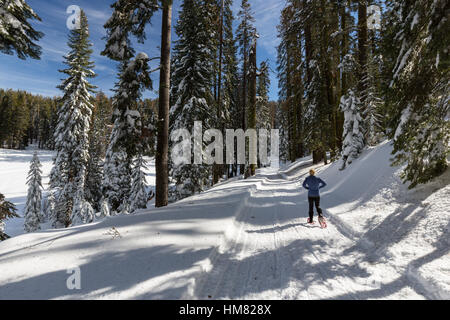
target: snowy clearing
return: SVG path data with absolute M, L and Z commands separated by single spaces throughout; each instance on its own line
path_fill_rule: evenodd
M 0 149 L 0 192 L 4 194 L 7 200 L 13 203 L 17 208 L 17 213 L 22 217 L 27 198 L 27 192 L 28 188 L 26 183 L 32 157 L 35 150 L 33 147 L 28 150 L 16 150 Z M 48 187 L 49 177 L 52 166 L 52 159 L 55 152 L 42 150 L 37 150 L 42 166 L 42 184 L 45 189 Z M 24 218 L 16 218 L 6 221 L 5 233 L 12 237 L 25 233 L 24 228 Z
M 17 207 L 17 212 L 21 217 L 6 221 L 6 226 L 5 231 L 9 236 L 14 237 L 25 233 L 24 228 L 24 224 L 23 213 L 26 202 L 28 188 L 26 184 L 28 174 L 31 160 L 36 149 L 42 165 L 42 175 L 43 195 L 47 194 L 50 173 L 53 165 L 53 158 L 56 152 L 43 150 L 38 150 L 34 147 L 31 147 L 26 150 L 18 150 L 0 149 L 0 193 L 4 194 L 7 200 L 13 203 Z M 155 165 L 154 160 L 146 159 L 148 162 L 146 169 L 148 189 L 154 189 L 155 183 Z M 41 229 L 46 229 L 50 228 L 50 224 L 43 224 Z M 154 200 L 148 204 L 150 208 Z
M 437 181 L 410 192 L 399 180 L 399 169 L 389 167 L 390 143 L 385 143 L 366 152 L 345 171 L 339 171 L 336 164 L 315 167 L 328 186 L 322 193 L 322 205 L 329 220 L 329 228 L 325 230 L 307 224 L 307 192 L 300 187 L 312 164 L 306 158 L 280 171 L 262 168 L 254 178 L 223 183 L 206 192 L 161 209 L 152 209 L 137 215 L 108 218 L 94 224 L 62 230 L 50 230 L 15 237 L 0 244 L 0 299 L 277 299 L 450 299 L 450 212 L 450 175 L 448 171 Z M 81 270 L 81 290 L 68 290 L 66 284 L 69 275 L 66 270 L 77 267 Z

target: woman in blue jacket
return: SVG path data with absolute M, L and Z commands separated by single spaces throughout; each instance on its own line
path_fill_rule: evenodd
M 305 179 L 303 186 L 305 189 L 309 190 L 308 194 L 309 204 L 309 216 L 308 223 L 314 223 L 314 203 L 319 216 L 319 222 L 323 217 L 323 212 L 320 206 L 320 194 L 319 190 L 327 185 L 323 180 L 315 176 L 316 172 L 312 169 L 310 172 L 310 176 Z

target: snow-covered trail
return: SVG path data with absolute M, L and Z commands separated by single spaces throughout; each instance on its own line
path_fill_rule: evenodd
M 329 186 L 322 191 L 322 207 L 329 219 L 329 228 L 324 230 L 306 223 L 308 213 L 307 192 L 300 187 L 311 166 L 311 160 L 301 159 L 283 170 L 260 169 L 256 176 L 246 180 L 232 179 L 202 193 L 160 209 L 149 209 L 135 215 L 112 217 L 87 225 L 61 230 L 44 230 L 36 233 L 21 235 L 0 243 L 0 299 L 280 299 L 450 299 L 450 170 L 439 179 L 414 191 L 408 191 L 398 178 L 399 168 L 391 168 L 388 160 L 392 147 L 387 143 L 366 152 L 348 171 L 340 172 L 336 164 L 314 167 Z M 69 269 L 80 267 L 82 289 L 70 291 L 66 284 Z
M 413 290 L 407 280 L 400 274 L 393 274 L 393 269 L 385 266 L 373 268 L 366 259 L 368 255 L 360 253 L 370 249 L 344 236 L 332 222 L 327 229 L 321 229 L 317 223 L 312 226 L 306 223 L 308 213 L 307 192 L 301 188 L 300 182 L 308 175 L 309 167 L 297 172 L 295 181 L 285 180 L 286 176 L 275 172 L 262 173 L 247 182 L 255 184 L 251 196 L 236 218 L 236 232 L 228 237 L 211 259 L 211 263 L 199 278 L 192 297 L 202 299 L 328 299 L 425 298 Z M 382 289 L 386 284 L 388 289 Z

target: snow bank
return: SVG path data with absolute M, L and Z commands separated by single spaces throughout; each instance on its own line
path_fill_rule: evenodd
M 432 296 L 438 299 L 450 299 L 450 170 L 433 182 L 419 187 L 413 190 L 408 190 L 408 185 L 404 185 L 400 177 L 401 168 L 390 166 L 392 147 L 389 141 L 365 151 L 362 156 L 345 170 L 340 172 L 337 163 L 317 168 L 318 175 L 327 182 L 328 186 L 322 193 L 323 203 L 331 220 L 342 233 L 356 241 L 367 251 L 368 260 L 374 263 L 389 263 L 412 281 L 429 291 Z

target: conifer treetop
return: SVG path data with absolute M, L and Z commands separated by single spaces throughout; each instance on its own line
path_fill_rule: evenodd
M 105 49 L 101 54 L 108 57 L 113 60 L 120 61 L 128 61 L 135 55 L 135 51 L 131 43 L 130 36 L 132 35 L 136 37 L 139 43 L 143 43 L 146 39 L 145 26 L 150 23 L 153 15 L 159 8 L 157 0 L 144 0 L 140 1 L 128 0 L 118 0 L 111 5 L 114 11 L 112 15 L 104 26 L 107 31 L 107 35 L 105 39 L 107 43 Z
M 36 20 L 41 21 L 40 17 L 32 9 L 24 0 L 2 0 L 0 3 L 0 52 L 10 55 L 16 53 L 19 58 L 23 60 L 29 57 L 33 59 L 40 59 L 42 51 L 40 46 L 34 43 L 44 36 L 43 32 L 36 31 L 30 24 L 29 20 Z

